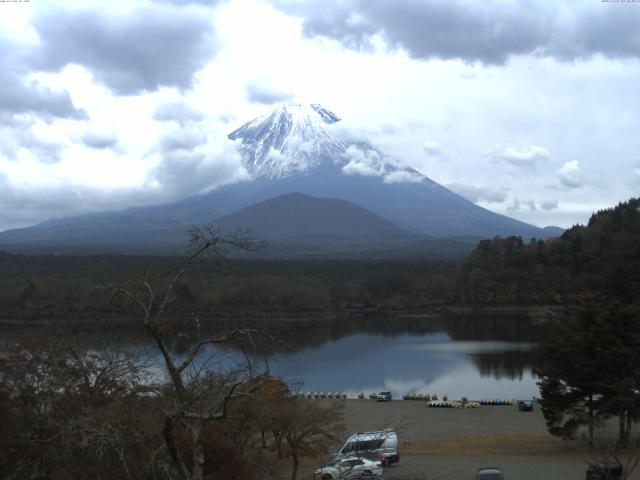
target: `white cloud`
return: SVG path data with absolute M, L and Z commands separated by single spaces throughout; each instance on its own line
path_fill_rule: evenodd
M 436 160 L 443 161 L 449 161 L 449 157 L 446 153 L 437 142 L 432 141 L 428 141 L 423 144 L 423 151 L 425 155 Z
M 546 148 L 534 145 L 522 150 L 518 150 L 510 147 L 496 152 L 491 152 L 489 155 L 498 160 L 503 161 L 520 168 L 535 169 L 538 163 L 549 158 L 549 152 Z
M 423 181 L 424 177 L 418 173 L 405 170 L 398 170 L 389 173 L 385 175 L 383 179 L 384 183 L 419 183 Z
M 562 187 L 569 189 L 581 188 L 584 184 L 583 174 L 578 161 L 575 160 L 564 163 L 562 167 L 557 172 L 558 178 Z
M 249 101 L 268 105 L 293 99 L 293 93 L 285 90 L 274 85 L 270 79 L 257 78 L 250 81 L 247 86 L 247 92 Z
M 496 187 L 480 185 L 470 184 L 451 183 L 444 185 L 448 188 L 459 195 L 474 203 L 483 201 L 489 203 L 502 203 L 507 199 L 508 187 Z
M 342 171 L 346 174 L 350 175 L 373 176 L 383 176 L 385 172 L 381 160 L 381 156 L 377 151 L 370 149 L 363 149 L 353 145 L 352 145 L 347 148 L 346 153 L 348 157 L 348 163 L 342 167 Z

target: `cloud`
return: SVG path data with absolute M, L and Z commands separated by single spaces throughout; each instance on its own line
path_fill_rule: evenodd
M 349 48 L 362 49 L 372 48 L 376 37 L 381 37 L 390 48 L 402 48 L 415 58 L 461 59 L 470 62 L 478 61 L 487 64 L 504 64 L 513 55 L 540 55 L 568 61 L 600 54 L 610 58 L 640 57 L 640 41 L 637 35 L 637 26 L 640 21 L 640 9 L 587 1 L 572 2 L 570 9 L 562 2 L 510 2 L 491 0 L 483 2 L 426 0 L 310 0 L 306 1 L 274 0 L 276 5 L 288 12 L 303 18 L 303 31 L 308 37 L 323 36 L 337 40 Z
M 556 172 L 561 185 L 567 189 L 573 189 L 582 187 L 584 183 L 583 175 L 578 161 L 575 160 L 567 162 Z
M 425 177 L 415 170 L 405 167 L 395 159 L 383 155 L 367 142 L 360 142 L 358 145 L 354 144 L 350 145 L 345 151 L 348 162 L 342 168 L 342 172 L 348 175 L 370 176 L 381 177 L 384 183 L 390 184 L 395 183 L 418 183 L 423 181 Z
M 154 111 L 153 119 L 159 121 L 173 121 L 183 126 L 190 122 L 196 122 L 203 119 L 204 115 L 186 104 L 182 102 L 176 102 L 172 103 L 163 104 L 157 107 L 155 113 Z
M 439 161 L 449 161 L 449 157 L 446 152 L 442 149 L 438 143 L 433 141 L 428 141 L 423 144 L 423 152 L 429 157 Z
M 155 191 L 162 192 L 163 196 L 170 198 L 178 198 L 188 195 L 206 192 L 226 183 L 249 179 L 249 175 L 241 164 L 241 158 L 236 149 L 235 143 L 224 136 L 207 138 L 206 143 L 200 145 L 192 150 L 181 149 L 170 151 L 164 155 L 159 165 L 150 172 L 147 185 Z
M 559 206 L 559 202 L 556 200 L 546 200 L 540 203 L 540 207 L 542 210 L 549 211 L 556 210 Z
M 341 168 L 344 174 L 350 175 L 373 176 L 383 176 L 385 173 L 384 168 L 380 154 L 375 149 L 370 149 L 360 148 L 355 145 L 350 145 L 345 152 L 349 162 Z
M 37 81 L 28 79 L 27 76 L 30 72 L 26 59 L 26 48 L 0 36 L 0 58 L 2 58 L 2 68 L 0 68 L 0 122 L 5 123 L 14 115 L 25 114 L 30 114 L 44 117 L 45 119 L 58 118 L 83 119 L 87 118 L 86 112 L 76 108 L 73 104 L 69 94 L 66 90 L 55 91 L 43 85 Z
M 468 200 L 474 203 L 482 201 L 489 203 L 501 203 L 505 201 L 507 197 L 508 188 L 499 188 L 481 185 L 454 183 L 444 185 L 449 189 Z
M 90 70 L 98 81 L 102 82 L 118 94 L 128 95 L 155 90 L 162 86 L 171 86 L 184 89 L 191 85 L 192 77 L 214 54 L 213 32 L 211 23 L 201 12 L 186 8 L 172 8 L 155 5 L 144 9 L 134 9 L 126 15 L 110 15 L 98 10 L 92 11 L 70 11 L 59 9 L 52 9 L 35 17 L 33 24 L 40 38 L 41 46 L 32 53 L 31 61 L 36 68 L 45 71 L 57 71 L 72 63 L 79 64 Z
M 69 179 L 65 182 L 53 181 L 49 183 L 13 181 L 0 168 L 0 230 L 28 225 L 54 217 L 66 217 L 94 211 L 118 210 L 133 206 L 151 205 L 169 202 L 208 191 L 225 184 L 250 179 L 242 165 L 234 144 L 223 135 L 211 135 L 205 143 L 191 150 L 157 151 L 149 155 L 158 155 L 159 162 L 138 183 L 122 187 L 87 185 L 77 180 Z M 57 164 L 39 168 L 40 172 L 50 172 L 52 177 L 59 178 Z M 127 175 L 127 171 L 123 171 L 121 175 Z M 107 154 L 101 151 L 94 154 Z
M 199 132 L 181 129 L 167 134 L 160 139 L 160 149 L 164 152 L 173 152 L 177 150 L 183 150 L 190 151 L 199 146 L 207 142 L 207 138 L 203 133 Z
M 114 134 L 110 133 L 99 132 L 93 131 L 88 131 L 82 136 L 81 140 L 83 144 L 91 148 L 96 149 L 105 149 L 114 147 L 117 143 L 117 139 Z
M 34 161 L 46 164 L 53 164 L 59 161 L 63 145 L 50 137 L 43 137 L 37 134 L 33 127 L 36 123 L 34 119 L 29 117 L 15 117 L 10 121 L 0 124 L 0 154 L 8 160 L 12 162 L 19 162 L 21 158 L 29 157 L 29 161 Z
M 511 214 L 516 213 L 523 210 L 537 211 L 537 206 L 534 200 L 528 199 L 524 199 L 514 198 L 507 206 L 507 211 Z
M 162 3 L 166 3 L 181 6 L 191 5 L 194 4 L 206 6 L 214 6 L 223 3 L 229 0 L 156 0 Z
M 246 89 L 247 91 L 249 101 L 256 103 L 267 104 L 272 104 L 287 101 L 293 99 L 293 94 L 289 92 L 280 89 L 265 81 L 254 80 L 249 82 Z
M 534 145 L 531 146 L 523 150 L 517 150 L 513 148 L 507 148 L 501 151 L 488 153 L 490 154 L 488 155 L 497 160 L 505 162 L 516 167 L 534 170 L 537 164 L 544 160 L 548 159 L 550 155 L 548 150 L 546 148 Z
M 399 170 L 388 173 L 384 177 L 383 182 L 388 184 L 397 183 L 419 183 L 424 180 L 424 176 L 415 171 L 403 170 Z

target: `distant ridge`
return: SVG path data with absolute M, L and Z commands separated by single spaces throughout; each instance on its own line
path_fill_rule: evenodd
M 416 237 L 391 222 L 351 202 L 339 199 L 314 197 L 300 193 L 294 192 L 259 202 L 216 220 L 214 224 L 227 229 L 238 227 L 250 229 L 256 236 L 278 240 L 286 240 L 307 241 L 315 243 L 325 242 L 330 240 L 339 241 L 360 239 L 372 242 L 391 238 Z

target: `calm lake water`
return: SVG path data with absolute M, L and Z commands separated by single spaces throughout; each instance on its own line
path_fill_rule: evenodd
M 391 391 L 395 399 L 401 399 L 403 395 L 411 392 L 437 394 L 439 398 L 446 394 L 451 398 L 466 397 L 470 399 L 497 398 L 529 399 L 538 395 L 537 379 L 533 371 L 539 359 L 537 349 L 543 333 L 524 319 L 485 319 L 481 318 L 449 319 L 387 319 L 368 321 L 338 321 L 319 327 L 292 332 L 282 343 L 288 347 L 277 349 L 266 360 L 256 357 L 257 363 L 289 381 L 299 384 L 298 389 L 303 392 L 346 392 L 349 397 L 355 397 L 361 392 Z M 242 360 L 238 352 L 226 351 L 223 365 Z M 202 358 L 223 351 L 210 349 Z
M 471 341 L 456 341 L 445 332 L 419 335 L 405 334 L 390 336 L 367 333 L 358 333 L 299 352 L 275 355 L 270 361 L 271 371 L 290 380 L 303 382 L 301 391 L 346 392 L 352 398 L 360 392 L 370 393 L 374 391 L 389 390 L 396 399 L 409 392 L 435 393 L 441 398 L 446 393 L 451 398 L 465 397 L 476 399 L 484 397 L 529 398 L 538 394 L 535 376 L 532 371 L 532 343 L 483 340 Z
M 387 318 L 337 320 L 312 327 L 290 328 L 276 335 L 277 341 L 268 341 L 269 355 L 251 355 L 259 368 L 269 368 L 270 372 L 297 384 L 300 392 L 346 392 L 349 397 L 385 390 L 391 391 L 395 399 L 410 392 L 437 394 L 439 398 L 446 394 L 453 400 L 464 396 L 470 399 L 497 398 L 529 399 L 539 394 L 533 370 L 539 359 L 536 347 L 544 334 L 524 318 L 485 318 L 479 317 L 450 318 L 436 317 L 427 318 Z M 99 349 L 108 337 L 109 345 L 146 352 L 160 363 L 157 351 L 148 343 L 145 334 L 131 335 L 111 330 L 107 336 L 99 333 L 85 334 L 78 338 L 86 349 Z M 198 357 L 198 364 L 209 363 L 216 368 L 229 368 L 245 359 L 240 351 L 229 347 L 225 349 L 208 348 Z M 9 342 L 20 341 L 12 337 Z M 48 334 L 45 328 L 40 334 Z M 31 336 L 38 333 L 30 330 Z

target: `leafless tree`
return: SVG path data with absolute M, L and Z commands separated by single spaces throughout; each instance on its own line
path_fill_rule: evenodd
M 255 382 L 250 381 L 256 373 L 248 358 L 246 367 L 225 373 L 207 368 L 195 361 L 208 347 L 238 341 L 251 341 L 258 331 L 251 329 L 235 329 L 219 335 L 194 341 L 185 355 L 179 356 L 170 350 L 163 321 L 168 308 L 176 299 L 176 288 L 197 261 L 207 258 L 222 260 L 230 249 L 245 252 L 258 252 L 264 245 L 245 231 L 238 231 L 228 234 L 209 226 L 191 228 L 189 232 L 190 240 L 188 252 L 184 261 L 163 290 L 159 293 L 148 278 L 142 282 L 141 294 L 137 291 L 119 286 L 100 287 L 116 295 L 126 297 L 137 306 L 142 314 L 144 327 L 153 340 L 162 357 L 164 368 L 169 378 L 169 401 L 163 414 L 162 435 L 174 477 L 185 480 L 202 480 L 204 475 L 205 454 L 203 440 L 203 429 L 206 424 L 232 417 L 230 402 L 249 395 L 256 387 Z M 186 433 L 189 438 L 189 448 L 180 448 L 180 439 Z M 199 332 L 199 320 L 194 316 L 194 327 Z
M 583 446 L 585 464 L 589 464 L 596 463 L 600 463 L 619 466 L 621 470 L 621 477 L 611 477 L 611 480 L 629 480 L 634 472 L 640 465 L 640 439 L 633 437 L 631 430 L 629 433 L 629 440 L 623 444 L 616 440 L 614 433 L 610 431 L 605 427 L 600 434 L 601 440 L 593 444 L 592 446 L 588 444 Z
M 13 353 L 6 352 L 0 362 L 0 398 L 6 405 L 0 405 L 2 432 L 1 450 L 11 452 L 13 459 L 5 465 L 0 461 L 0 474 L 7 478 L 45 478 L 52 464 L 66 471 L 74 478 L 90 478 L 92 472 L 112 473 L 113 468 L 128 479 L 135 479 L 141 468 L 130 468 L 133 462 L 138 466 L 145 463 L 135 448 L 141 444 L 149 445 L 149 439 L 144 437 L 144 429 L 136 428 L 138 435 L 130 435 L 128 431 L 145 419 L 134 413 L 140 401 L 144 401 L 140 394 L 147 382 L 145 364 L 132 354 L 106 348 L 100 352 L 78 352 L 63 342 L 54 347 L 40 348 L 26 348 L 19 345 Z

